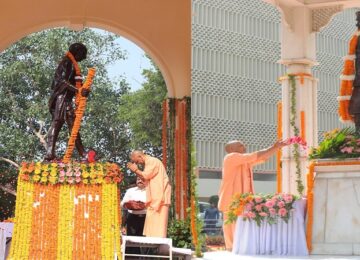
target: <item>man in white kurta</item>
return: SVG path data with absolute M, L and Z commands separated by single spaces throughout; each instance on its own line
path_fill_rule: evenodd
M 148 185 L 146 187 L 146 195 L 147 199 L 146 202 L 147 210 L 143 234 L 148 237 L 160 237 L 165 238 L 167 234 L 167 227 L 169 207 L 171 200 L 171 188 L 167 174 L 164 166 L 160 160 L 145 154 L 141 151 L 135 151 L 131 153 L 131 163 L 128 163 L 128 168 L 138 176 L 148 181 Z M 144 164 L 144 170 L 142 171 L 138 169 L 137 164 Z
M 145 206 L 146 202 L 146 187 L 145 183 L 141 178 L 137 177 L 136 186 L 132 188 L 128 188 L 121 202 L 121 206 L 128 211 L 126 222 L 126 228 L 128 236 L 143 236 L 144 222 L 145 222 L 146 210 Z

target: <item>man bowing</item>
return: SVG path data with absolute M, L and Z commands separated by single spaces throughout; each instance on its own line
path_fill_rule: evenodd
M 165 238 L 167 233 L 167 229 L 169 206 L 171 202 L 171 188 L 165 168 L 160 160 L 145 154 L 141 151 L 135 149 L 130 155 L 131 162 L 127 163 L 127 167 L 139 177 L 148 181 L 148 185 L 146 187 L 146 203 L 147 209 L 143 234 L 148 237 L 160 237 Z M 144 165 L 144 171 L 139 170 L 137 164 Z

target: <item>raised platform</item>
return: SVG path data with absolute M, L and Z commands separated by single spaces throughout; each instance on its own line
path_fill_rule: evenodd
M 313 249 L 311 254 L 340 255 L 356 255 L 359 259 L 360 253 L 360 165 L 333 165 L 329 166 L 316 166 L 315 169 L 316 174 L 314 188 L 313 234 L 312 239 Z
M 284 257 L 278 256 L 259 256 L 261 255 L 252 256 L 236 255 L 226 251 L 216 251 L 214 252 L 207 252 L 205 253 L 203 258 L 191 258 L 194 260 L 248 260 L 269 259 L 321 259 L 323 260 L 328 259 L 335 259 L 340 260 L 359 259 L 359 257 L 357 256 L 345 256 L 323 255 L 311 255 L 307 257 L 298 257 L 282 256 Z

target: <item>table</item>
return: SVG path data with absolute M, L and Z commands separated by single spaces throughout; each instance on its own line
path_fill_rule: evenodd
M 236 224 L 235 232 L 234 236 L 233 253 L 240 255 L 277 255 L 300 256 L 308 255 L 305 232 L 305 221 L 306 199 L 301 199 L 294 202 L 294 210 L 287 224 L 282 219 L 278 219 L 277 223 L 271 225 L 264 221 L 259 228 L 255 221 L 242 220 L 242 217 L 238 217 Z

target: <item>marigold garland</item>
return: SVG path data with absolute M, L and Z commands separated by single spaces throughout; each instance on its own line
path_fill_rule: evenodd
M 120 179 L 118 168 L 111 164 L 85 164 L 73 163 L 67 167 L 38 163 L 23 163 L 21 167 L 18 182 L 15 218 L 15 225 L 11 250 L 9 259 L 112 259 L 116 256 L 121 260 L 119 213 L 119 194 L 117 182 L 106 182 L 105 178 L 115 177 Z M 47 185 L 50 177 L 58 177 L 60 171 L 65 169 L 70 178 L 74 172 L 85 173 L 90 184 L 81 183 L 77 185 L 67 182 L 57 182 L 57 185 Z M 101 179 L 98 177 L 106 177 Z
M 95 68 L 90 68 L 88 72 L 88 75 L 86 80 L 84 84 L 79 88 L 79 84 L 81 85 L 81 83 L 78 83 L 80 81 L 76 81 L 76 86 L 77 84 L 78 91 L 76 95 L 76 99 L 75 104 L 76 102 L 75 118 L 73 126 L 68 143 L 68 144 L 63 160 L 64 163 L 68 163 L 70 160 L 75 146 L 75 142 L 77 138 L 80 129 L 81 123 L 82 118 L 85 111 L 87 98 L 83 96 L 82 95 L 82 89 L 89 90 L 93 80 L 93 78 L 95 74 Z M 74 65 L 74 60 L 73 63 Z
M 167 100 L 164 100 L 163 103 L 162 107 L 163 111 L 162 126 L 162 161 L 164 166 L 166 167 L 167 165 L 167 126 L 168 108 L 168 104 Z
M 342 166 L 351 165 L 360 165 L 360 161 L 350 161 L 346 162 L 344 161 L 341 161 L 337 162 L 312 162 L 309 166 L 309 171 L 307 175 L 307 219 L 306 234 L 306 238 L 307 246 L 310 253 L 312 249 L 312 239 L 313 217 L 313 213 L 314 193 L 313 194 L 314 185 L 315 172 L 314 170 L 315 166 L 335 166 L 344 165 Z
M 338 97 L 339 105 L 339 111 L 340 121 L 345 122 L 353 122 L 353 117 L 349 113 L 349 105 L 353 87 L 353 82 L 355 78 L 355 69 L 356 49 L 358 42 L 358 38 L 360 34 L 360 31 L 357 31 L 352 37 L 349 43 L 349 50 L 348 55 L 344 57 L 344 67 L 342 73 L 340 77 L 341 81 L 340 89 L 340 93 Z

